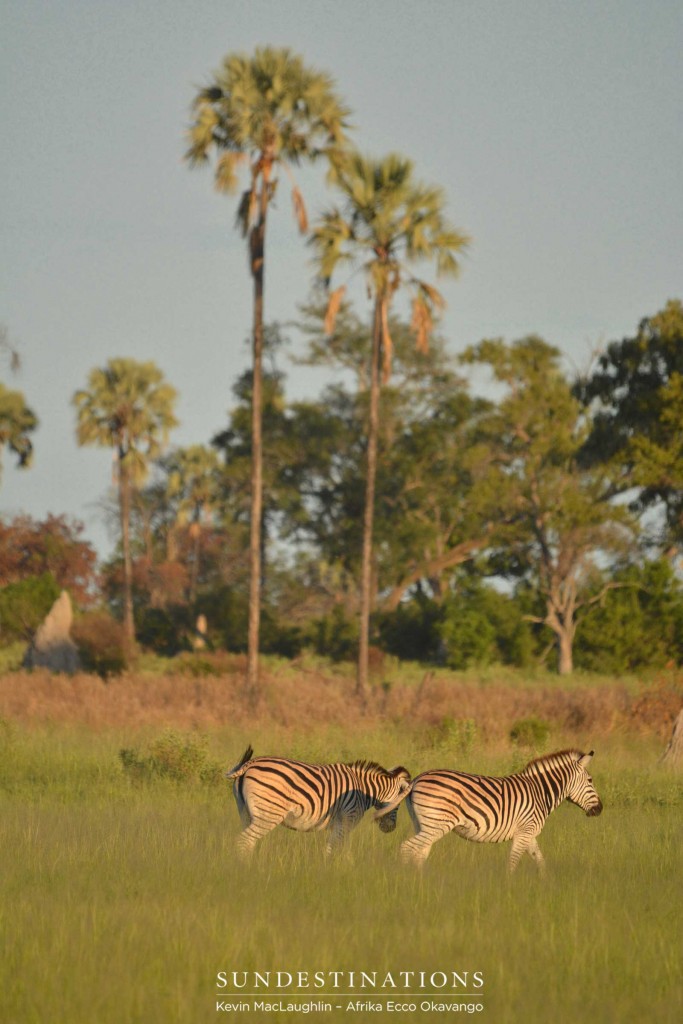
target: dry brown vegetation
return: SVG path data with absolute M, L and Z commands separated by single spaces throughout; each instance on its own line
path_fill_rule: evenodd
M 244 696 L 244 658 L 223 659 L 220 674 L 195 677 L 191 674 L 151 675 L 129 673 L 106 681 L 95 675 L 58 676 L 42 671 L 8 673 L 0 678 L 0 718 L 30 727 L 58 724 L 83 726 L 91 730 L 170 727 L 208 731 L 274 724 L 283 728 L 328 725 L 351 730 L 381 722 L 429 730 L 464 722 L 470 724 L 481 741 L 494 744 L 508 739 L 513 723 L 532 718 L 547 724 L 557 736 L 602 736 L 615 732 L 668 736 L 673 720 L 683 704 L 683 672 L 672 670 L 638 689 L 616 680 L 563 684 L 554 681 L 530 684 L 504 677 L 483 680 L 450 673 L 428 673 L 417 685 L 408 681 L 373 687 L 365 707 L 354 697 L 354 680 L 332 670 L 304 669 L 289 663 L 270 667 L 263 672 L 263 694 L 257 707 L 250 707 Z

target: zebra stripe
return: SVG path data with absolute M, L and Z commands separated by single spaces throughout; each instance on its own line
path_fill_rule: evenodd
M 398 767 L 388 771 L 373 762 L 359 761 L 349 764 L 332 764 L 314 765 L 279 757 L 254 757 L 251 745 L 238 763 L 226 776 L 234 780 L 234 794 L 243 827 L 237 841 L 238 853 L 249 855 L 258 841 L 280 824 L 297 831 L 318 831 L 329 827 L 331 832 L 326 851 L 328 855 L 359 822 L 366 811 L 373 806 L 386 811 L 379 823 L 382 831 L 391 831 L 396 827 L 397 798 L 410 784 L 410 775 L 404 767 Z M 395 802 L 394 810 L 387 806 Z
M 541 870 L 545 865 L 536 839 L 550 813 L 566 799 L 580 807 L 589 816 L 600 815 L 602 804 L 586 768 L 595 752 L 585 754 L 575 750 L 565 750 L 534 759 L 519 772 L 506 777 L 491 777 L 446 770 L 429 771 L 417 776 L 396 802 L 377 814 L 392 813 L 405 798 L 416 834 L 401 845 L 402 860 L 423 864 L 433 844 L 450 831 L 466 839 L 477 842 L 513 842 L 508 867 L 513 871 L 524 853 L 529 853 Z

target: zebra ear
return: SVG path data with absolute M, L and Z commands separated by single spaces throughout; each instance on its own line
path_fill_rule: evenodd
M 580 767 L 585 769 L 588 765 L 594 755 L 594 750 L 591 750 L 589 753 L 585 754 L 580 758 L 579 763 Z

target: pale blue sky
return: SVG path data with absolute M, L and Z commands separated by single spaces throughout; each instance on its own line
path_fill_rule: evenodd
M 164 0 L 2 0 L 2 271 L 0 275 L 0 318 L 22 355 L 23 367 L 14 378 L 2 367 L 5 383 L 22 390 L 40 418 L 33 469 L 19 473 L 5 456 L 0 498 L 3 512 L 68 513 L 85 520 L 88 535 L 103 553 L 110 548 L 95 506 L 110 482 L 110 456 L 76 446 L 70 398 L 92 368 L 119 354 L 155 360 L 181 394 L 175 444 L 204 443 L 225 424 L 234 378 L 247 366 L 252 297 L 243 242 L 233 229 L 234 201 L 213 193 L 210 171 L 190 172 L 181 160 L 192 95 L 227 52 L 285 44 L 334 77 L 352 112 L 357 145 L 378 156 L 394 150 L 414 159 L 419 177 L 446 189 L 451 220 L 474 238 L 459 281 L 445 286 L 448 305 L 443 327 L 455 353 L 489 335 L 513 339 L 534 331 L 566 352 L 571 365 L 584 366 L 591 348 L 633 332 L 639 320 L 683 293 L 683 4 L 678 0 L 600 2 L 420 0 L 278 0 Z M 309 291 L 309 254 L 293 229 L 289 201 L 283 193 L 269 228 L 266 319 L 291 320 Z M 312 215 L 331 199 L 316 171 L 300 175 Z M 296 396 L 316 393 L 320 379 L 294 368 L 288 388 Z

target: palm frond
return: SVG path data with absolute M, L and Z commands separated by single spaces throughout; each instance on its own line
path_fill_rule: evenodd
M 346 286 L 342 285 L 331 293 L 325 315 L 323 326 L 324 332 L 327 336 L 333 333 L 338 313 L 344 296 L 346 291 Z
M 294 186 L 292 190 L 292 199 L 295 215 L 300 233 L 305 235 L 308 230 L 308 220 L 307 213 L 303 197 L 298 187 Z
M 411 327 L 415 334 L 417 351 L 423 354 L 427 354 L 429 349 L 429 337 L 433 328 L 433 321 L 430 310 L 422 295 L 419 293 L 413 298 L 412 311 Z
M 239 181 L 237 173 L 238 167 L 246 161 L 246 154 L 239 152 L 228 151 L 219 158 L 216 165 L 215 176 L 215 185 L 217 190 L 221 192 L 233 193 L 236 191 Z

